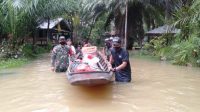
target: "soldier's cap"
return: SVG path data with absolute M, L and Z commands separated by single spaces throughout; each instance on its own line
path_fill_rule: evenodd
M 113 40 L 113 37 L 108 38 L 111 40 Z
M 118 37 L 114 37 L 112 41 L 112 43 L 114 46 L 118 46 L 121 45 L 121 39 Z
M 109 41 L 111 39 L 107 38 L 106 37 L 105 41 Z
M 65 37 L 64 36 L 60 36 L 59 39 L 60 40 L 65 40 Z

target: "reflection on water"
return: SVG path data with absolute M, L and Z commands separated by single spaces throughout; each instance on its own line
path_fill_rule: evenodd
M 109 85 L 96 87 L 82 87 L 72 86 L 68 83 L 64 73 L 55 74 L 50 71 L 49 60 L 49 56 L 45 56 L 45 57 L 35 61 L 30 64 L 18 69 L 0 70 L 0 97 L 1 101 L 0 106 L 0 112 L 199 112 L 200 108 L 200 72 L 199 68 L 190 68 L 174 66 L 163 63 L 137 59 L 133 59 L 131 64 L 133 68 L 133 82 L 128 84 L 113 83 Z

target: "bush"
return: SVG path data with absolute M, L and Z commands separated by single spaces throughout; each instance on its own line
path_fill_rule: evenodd
M 173 45 L 172 46 L 170 54 L 174 54 L 172 55 L 173 61 L 173 63 L 176 64 L 183 65 L 192 64 L 196 66 L 199 66 L 198 60 L 200 59 L 200 38 L 196 37 L 193 37 L 189 38 L 189 40 L 180 42 L 181 43 L 177 43 Z
M 31 45 L 33 44 L 25 44 L 22 49 L 22 52 L 24 56 L 28 58 L 32 58 L 36 57 L 40 54 L 47 52 L 48 50 L 42 47 L 36 46 Z
M 149 55 L 158 56 L 162 58 L 163 57 L 167 59 L 167 60 L 171 60 L 173 64 L 183 65 L 187 65 L 200 66 L 200 38 L 195 35 L 193 35 L 187 40 L 180 40 L 179 35 L 177 38 L 171 45 L 167 45 L 166 43 L 166 39 L 165 39 L 162 37 L 151 40 L 150 43 L 145 44 L 143 52 L 144 51 L 148 51 L 148 53 Z M 147 52 L 144 53 L 147 54 Z
M 22 49 L 22 52 L 25 57 L 33 57 L 31 58 L 36 57 L 36 55 L 33 50 L 33 46 L 30 44 L 25 44 Z
M 4 39 L 0 45 L 0 59 L 15 58 L 19 58 L 21 55 L 21 51 L 20 53 L 21 49 L 20 48 L 16 49 L 13 44 L 12 41 L 7 41 Z
M 28 61 L 29 60 L 25 58 L 22 58 L 18 59 L 11 59 L 1 60 L 0 63 L 0 69 L 10 68 L 17 67 L 21 66 L 27 63 Z
M 157 56 L 163 56 L 165 52 L 165 49 L 162 48 L 165 48 L 167 46 L 165 37 L 158 37 L 156 38 L 151 40 L 150 43 L 145 44 L 144 49 L 150 52 L 152 55 Z
M 36 46 L 35 53 L 38 54 L 46 53 L 48 50 L 47 49 L 42 47 Z

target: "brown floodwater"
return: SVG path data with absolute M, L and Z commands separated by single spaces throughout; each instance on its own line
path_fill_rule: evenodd
M 131 58 L 131 62 L 133 74 L 133 81 L 127 84 L 115 83 L 104 86 L 96 87 L 81 87 L 73 86 L 69 84 L 64 73 L 54 73 L 50 71 L 50 59 L 47 55 L 23 67 L 15 69 L 3 70 L 0 71 L 0 112 L 200 112 L 200 69 L 187 67 L 174 66 L 163 62 Z

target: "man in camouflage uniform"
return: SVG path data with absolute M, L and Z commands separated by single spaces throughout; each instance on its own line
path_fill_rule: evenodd
M 65 72 L 67 70 L 69 63 L 69 56 L 71 53 L 70 48 L 67 47 L 65 37 L 63 36 L 62 35 L 59 39 L 59 45 L 58 45 L 54 47 L 52 52 L 51 61 L 52 71 L 59 72 Z

